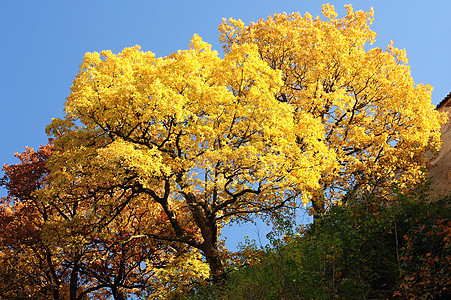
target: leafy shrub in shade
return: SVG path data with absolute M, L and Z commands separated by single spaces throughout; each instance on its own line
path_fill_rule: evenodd
M 274 231 L 267 235 L 271 243 L 265 247 L 257 246 L 256 242 L 247 240 L 240 248 L 241 258 L 240 262 L 243 267 L 233 266 L 229 274 L 229 279 L 220 286 L 209 286 L 191 291 L 187 299 L 447 299 L 450 295 L 451 281 L 449 266 L 451 261 L 450 198 L 445 198 L 438 202 L 430 203 L 426 201 L 425 188 L 415 188 L 410 194 L 399 194 L 390 202 L 380 200 L 377 196 L 351 201 L 346 205 L 332 207 L 321 219 L 316 219 L 314 224 L 294 230 L 290 222 L 280 220 Z

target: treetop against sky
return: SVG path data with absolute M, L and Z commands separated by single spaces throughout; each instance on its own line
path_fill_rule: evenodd
M 23 151 L 25 146 L 36 148 L 48 142 L 44 129 L 52 119 L 63 116 L 64 100 L 68 97 L 72 83 L 85 53 L 109 49 L 116 54 L 126 47 L 140 45 L 143 51 L 153 51 L 157 57 L 165 56 L 180 49 L 187 49 L 191 38 L 196 33 L 223 57 L 218 28 L 223 18 L 242 19 L 246 25 L 275 13 L 308 12 L 314 16 L 321 16 L 322 2 L 302 1 L 230 1 L 224 2 L 196 1 L 192 2 L 178 1 L 168 4 L 163 2 L 137 1 L 126 4 L 120 1 L 79 1 L 72 3 L 61 3 L 56 1 L 24 2 L 12 1 L 2 5 L 1 27 L 6 47 L 1 47 L 2 60 L 1 86 L 3 93 L 1 103 L 0 118 L 3 142 L 1 152 L 2 163 L 16 163 L 13 153 Z M 406 49 L 411 73 L 415 83 L 431 84 L 434 89 L 432 93 L 432 104 L 436 104 L 450 91 L 451 47 L 450 27 L 446 13 L 451 7 L 449 1 L 435 1 L 427 5 L 422 1 L 359 1 L 353 4 L 354 10 L 368 11 L 374 7 L 374 21 L 370 28 L 377 34 L 374 44 L 366 47 L 379 47 L 385 49 L 392 39 L 396 48 Z M 346 14 L 345 4 L 349 1 L 329 1 L 335 7 L 339 19 Z M 3 189 L 0 195 L 5 195 Z

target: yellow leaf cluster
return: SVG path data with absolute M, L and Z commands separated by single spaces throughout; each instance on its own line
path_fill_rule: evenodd
M 208 264 L 202 260 L 202 255 L 197 252 L 189 252 L 172 260 L 170 263 L 163 268 L 159 269 L 155 269 L 155 274 L 152 279 L 152 284 L 155 289 L 151 294 L 149 299 L 171 299 L 176 298 L 176 296 L 185 292 L 191 288 L 190 284 L 197 283 L 195 284 L 204 283 L 210 276 L 210 270 Z
M 293 119 L 294 107 L 275 100 L 275 95 L 283 84 L 281 71 L 271 68 L 261 59 L 256 46 L 246 44 L 233 46 L 223 59 L 197 36 L 193 36 L 189 50 L 179 51 L 167 57 L 156 58 L 152 53 L 140 51 L 139 47 L 127 48 L 116 56 L 109 51 L 86 54 L 66 103 L 67 120 L 79 120 L 84 126 L 80 129 L 72 129 L 69 134 L 60 138 L 61 144 L 68 150 L 78 139 L 74 136 L 98 134 L 100 138 L 106 141 L 103 147 L 97 146 L 97 160 L 108 169 L 115 164 L 122 169 L 135 172 L 144 187 L 153 187 L 159 179 L 173 176 L 178 172 L 186 173 L 184 192 L 193 191 L 207 195 L 215 188 L 223 199 L 227 199 L 227 191 L 238 191 L 258 185 L 269 197 L 259 196 L 260 201 L 280 201 L 288 189 L 308 196 L 308 190 L 317 188 L 319 175 L 332 167 L 335 155 L 319 138 L 325 134 L 321 123 L 309 114 L 298 113 L 296 123 Z M 72 162 L 77 155 L 73 152 L 66 150 L 61 152 L 64 169 L 74 168 L 78 165 L 86 169 L 86 162 Z M 90 161 L 94 161 L 85 146 L 78 146 L 75 151 Z M 64 121 L 55 119 L 49 127 L 49 131 L 57 129 L 64 131 L 61 125 Z M 82 180 L 75 177 L 63 179 L 67 181 Z
M 334 172 L 323 173 L 320 181 L 324 191 L 333 199 L 339 199 L 346 194 L 355 195 L 366 190 L 396 183 L 402 187 L 413 184 L 425 175 L 423 170 L 427 163 L 423 156 L 426 151 L 437 151 L 440 141 L 438 130 L 443 119 L 430 103 L 431 86 L 415 85 L 411 76 L 406 51 L 395 48 L 392 41 L 384 52 L 381 48 L 366 48 L 375 41 L 376 34 L 370 28 L 374 12 L 354 11 L 351 5 L 346 6 L 346 16 L 338 18 L 333 6 L 328 3 L 322 7 L 325 20 L 307 14 L 303 17 L 299 14 L 277 14 L 246 26 L 241 20 L 224 20 L 219 28 L 225 51 L 231 51 L 236 45 L 249 44 L 257 46 L 260 57 L 273 69 L 283 72 L 283 84 L 276 96 L 280 102 L 291 104 L 301 120 L 305 113 L 321 121 L 324 134 L 321 138 L 336 154 L 336 159 L 339 166 Z
M 46 130 L 55 137 L 53 154 L 48 161 L 49 174 L 46 188 L 38 191 L 39 197 L 58 210 L 57 218 L 47 223 L 47 243 L 65 243 L 66 253 L 81 253 L 97 235 L 113 239 L 126 229 L 156 240 L 181 243 L 198 256 L 180 257 L 174 266 L 154 271 L 160 286 L 168 286 L 169 282 L 188 276 L 195 280 L 210 276 L 210 267 L 212 276 L 218 276 L 222 273 L 218 237 L 222 224 L 264 212 L 284 214 L 301 201 L 308 202 L 311 192 L 318 189 L 321 174 L 336 169 L 336 155 L 322 139 L 325 133 L 322 122 L 310 114 L 299 111 L 292 105 L 278 101 L 276 97 L 283 85 L 283 72 L 273 69 L 261 58 L 257 46 L 251 44 L 233 45 L 223 59 L 196 34 L 192 39 L 188 50 L 181 50 L 166 57 L 156 58 L 153 53 L 141 51 L 139 47 L 126 48 L 119 55 L 108 51 L 86 54 L 66 102 L 64 120 L 54 119 Z M 91 261 L 103 265 L 109 257 L 100 255 Z M 84 236 L 90 225 L 98 229 Z M 206 257 L 206 262 L 199 258 L 200 253 Z

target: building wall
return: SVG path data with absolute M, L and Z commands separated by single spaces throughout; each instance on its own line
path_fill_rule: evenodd
M 449 116 L 448 122 L 441 127 L 441 135 L 443 144 L 439 154 L 437 158 L 432 162 L 429 171 L 429 176 L 431 180 L 431 200 L 433 200 L 449 194 L 451 194 L 451 99 L 447 99 L 449 100 L 444 103 L 442 102 L 440 106 L 436 107 L 438 111 L 442 112 L 447 111 Z

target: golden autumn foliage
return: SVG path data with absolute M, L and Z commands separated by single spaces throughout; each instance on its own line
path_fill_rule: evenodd
M 282 72 L 283 85 L 275 97 L 281 102 L 290 104 L 299 115 L 300 120 L 305 112 L 322 123 L 324 132 L 321 140 L 336 153 L 336 161 L 339 167 L 332 172 L 323 173 L 320 181 L 327 200 L 337 200 L 346 201 L 347 197 L 355 196 L 359 193 L 377 191 L 382 194 L 393 182 L 403 188 L 416 182 L 424 176 L 424 169 L 427 162 L 424 158 L 425 151 L 436 152 L 440 145 L 439 125 L 444 119 L 434 109 L 430 102 L 432 87 L 414 84 L 405 50 L 396 49 L 391 41 L 385 51 L 379 48 L 370 48 L 377 34 L 370 29 L 374 12 L 353 11 L 352 6 L 346 6 L 347 15 L 339 19 L 332 5 L 323 5 L 324 21 L 307 14 L 303 17 L 298 13 L 273 15 L 247 26 L 240 20 L 224 20 L 219 28 L 226 53 L 235 45 L 248 44 L 257 46 L 259 55 L 271 68 Z
M 222 264 L 219 257 L 218 240 L 219 231 L 225 222 L 246 218 L 250 214 L 266 212 L 283 213 L 285 208 L 297 206 L 297 200 L 309 201 L 310 192 L 319 188 L 318 181 L 322 173 L 333 170 L 335 155 L 320 139 L 324 134 L 321 123 L 309 113 L 295 113 L 303 119 L 294 123 L 294 107 L 277 101 L 275 97 L 281 86 L 281 72 L 271 69 L 259 56 L 254 45 L 241 45 L 234 47 L 223 59 L 197 36 L 193 36 L 190 49 L 157 59 L 152 53 L 140 51 L 139 47 L 127 48 L 117 55 L 107 51 L 86 55 L 66 103 L 66 120 L 54 120 L 48 131 L 62 134 L 55 142 L 55 152 L 49 161 L 51 185 L 41 194 L 51 201 L 58 197 L 62 207 L 80 197 L 88 197 L 94 199 L 82 220 L 113 218 L 128 206 L 139 205 L 140 200 L 154 206 L 154 213 L 162 216 L 170 227 L 167 234 L 154 235 L 150 232 L 142 232 L 156 238 L 182 242 L 203 252 L 215 277 L 222 273 Z
M 179 294 L 191 283 L 224 277 L 225 249 L 218 240 L 222 227 L 229 222 L 245 221 L 258 215 L 266 217 L 290 217 L 296 207 L 311 202 L 316 214 L 324 212 L 325 206 L 367 193 L 386 195 L 386 188 L 393 184 L 405 188 L 424 177 L 425 151 L 435 152 L 440 145 L 439 126 L 443 118 L 430 105 L 431 86 L 414 85 L 405 51 L 395 48 L 391 42 L 385 50 L 369 47 L 377 36 L 370 28 L 373 12 L 355 12 L 347 5 L 347 16 L 338 19 L 332 5 L 323 5 L 324 20 L 305 14 L 277 14 L 246 26 L 241 20 L 225 19 L 219 28 L 225 52 L 224 59 L 196 34 L 192 39 L 189 48 L 160 58 L 135 46 L 114 55 L 111 51 L 86 53 L 66 102 L 64 119 L 53 119 L 46 131 L 54 138 L 52 153 L 45 158 L 45 170 L 38 179 L 30 177 L 28 195 L 17 195 L 18 206 L 32 198 L 34 208 L 45 207 L 45 218 L 37 227 L 40 232 L 38 242 L 58 269 L 52 277 L 53 294 L 76 299 L 89 295 L 99 299 L 108 297 L 107 288 L 115 299 L 124 299 L 126 293 L 138 294 L 145 289 L 156 299 Z M 5 218 L 21 210 L 4 202 L 1 212 Z M 2 249 L 0 259 L 10 256 Z M 38 220 L 44 218 L 42 212 L 37 212 Z
M 47 187 L 48 170 L 45 165 L 52 152 L 52 146 L 46 145 L 35 151 L 29 148 L 21 154 L 16 154 L 22 163 L 4 166 L 5 176 L 2 180 L 8 190 L 8 196 L 0 200 L 0 277 L 0 299 L 109 299 L 111 295 L 116 299 L 125 299 L 125 294 L 146 295 L 148 289 L 158 290 L 160 295 L 177 292 L 185 287 L 179 281 L 199 280 L 209 275 L 204 262 L 203 272 L 190 273 L 190 278 L 181 275 L 178 279 L 161 277 L 161 270 L 169 269 L 180 274 L 185 268 L 185 263 L 201 255 L 181 245 L 152 240 L 139 232 L 145 228 L 147 233 L 161 231 L 164 227 L 155 215 L 155 209 L 145 203 L 124 208 L 121 213 L 110 219 L 95 219 L 93 214 L 89 214 L 95 199 L 88 197 L 67 197 L 65 205 L 59 201 L 60 195 L 51 200 L 42 196 Z M 162 283 L 171 288 L 167 292 Z
M 53 296 L 52 285 L 59 279 L 49 251 L 40 239 L 43 224 L 48 215 L 46 207 L 31 195 L 35 190 L 41 188 L 44 184 L 42 177 L 46 173 L 45 162 L 51 152 L 51 147 L 45 146 L 36 152 L 29 148 L 22 154 L 15 153 L 23 164 L 2 167 L 6 178 L 2 178 L 9 192 L 8 197 L 0 198 L 0 298 L 26 298 L 43 299 Z M 25 199 L 19 202 L 18 199 Z

